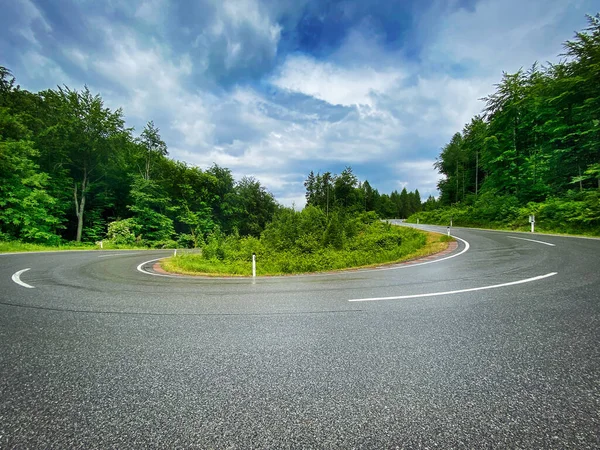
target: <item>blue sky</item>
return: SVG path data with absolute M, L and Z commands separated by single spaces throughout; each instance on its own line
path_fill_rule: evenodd
M 154 120 L 168 146 L 171 157 L 205 168 L 215 163 L 230 168 L 237 179 L 245 175 L 257 177 L 284 205 L 304 206 L 304 179 L 311 170 L 339 172 L 350 165 L 361 181 L 366 179 L 383 194 L 398 188 L 419 189 L 421 196 L 435 195 L 438 176 L 432 165 L 442 146 L 483 107 L 478 99 L 491 93 L 503 70 L 512 72 L 536 62 L 557 61 L 562 43 L 586 25 L 585 14 L 598 12 L 594 0 L 496 0 L 398 1 L 234 0 L 167 1 L 21 0 L 4 3 L 0 24 L 0 64 L 11 70 L 23 88 L 35 91 L 63 85 L 78 89 L 86 85 L 102 96 L 109 107 L 123 108 L 128 125 L 140 132 L 147 121 Z

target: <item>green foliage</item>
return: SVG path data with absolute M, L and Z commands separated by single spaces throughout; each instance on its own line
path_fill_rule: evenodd
M 0 181 L 0 231 L 4 238 L 21 240 L 34 243 L 57 244 L 61 240 L 56 231 L 61 227 L 61 220 L 54 215 L 56 199 L 47 193 L 46 188 L 49 182 L 49 175 L 39 171 L 39 167 L 34 161 L 38 154 L 31 141 L 22 139 L 16 140 L 3 138 L 5 134 L 11 135 L 16 139 L 28 134 L 18 119 L 10 116 L 5 108 L 0 108 Z
M 221 273 L 249 275 L 251 270 L 252 253 L 256 254 L 258 274 L 281 274 L 313 272 L 363 266 L 396 261 L 423 247 L 426 241 L 425 234 L 417 230 L 392 226 L 374 219 L 374 213 L 365 213 L 355 216 L 332 213 L 328 219 L 320 208 L 310 206 L 299 212 L 288 209 L 280 211 L 273 222 L 268 225 L 260 239 L 250 236 L 244 237 L 234 234 L 226 236 L 218 229 L 210 234 L 200 254 L 183 254 L 172 260 L 167 266 L 190 272 Z
M 170 206 L 170 200 L 160 185 L 152 180 L 136 177 L 130 193 L 131 199 L 131 203 L 128 207 L 133 214 L 133 218 L 139 229 L 143 240 L 150 244 L 151 242 L 170 241 L 175 232 L 172 219 L 167 216 L 167 212 L 171 212 L 175 209 Z
M 253 178 L 246 178 L 236 183 L 229 170 L 215 165 L 206 171 L 167 158 L 168 150 L 156 125 L 150 120 L 137 138 L 133 136 L 133 130 L 124 127 L 123 111 L 107 108 L 100 96 L 91 92 L 88 88 L 78 91 L 66 87 L 34 93 L 21 90 L 8 68 L 0 67 L 0 122 L 1 162 L 0 223 L 0 237 L 40 242 L 72 239 L 95 242 L 102 239 L 107 231 L 108 224 L 123 219 L 134 219 L 136 230 L 136 243 L 126 245 L 172 246 L 176 236 L 178 245 L 199 248 L 216 225 L 229 234 L 236 228 L 242 234 L 260 235 L 278 207 L 271 194 Z M 127 242 L 131 242 L 131 238 L 119 237 Z
M 107 238 L 112 243 L 116 245 L 134 245 L 138 240 L 136 237 L 136 232 L 139 237 L 140 228 L 133 218 L 121 220 L 112 222 L 108 224 Z
M 78 250 L 93 250 L 98 248 L 98 246 L 92 244 L 74 243 L 59 243 L 55 245 L 51 245 L 28 243 L 0 239 L 0 253 L 26 252 L 43 251 Z
M 435 201 L 424 206 L 425 213 L 413 215 L 411 220 L 447 224 L 452 216 L 457 224 L 514 228 L 528 226 L 524 219 L 537 210 L 541 220 L 535 228 L 549 230 L 597 233 L 596 199 L 600 188 L 600 154 L 598 147 L 600 134 L 600 14 L 588 16 L 589 26 L 563 45 L 570 60 L 540 68 L 536 63 L 527 71 L 520 70 L 513 74 L 504 73 L 494 92 L 485 98 L 484 118 L 477 116 L 443 148 L 435 166 L 444 177 L 439 183 L 440 197 L 437 207 L 444 206 L 445 210 L 435 210 Z
M 360 184 L 351 167 L 346 167 L 340 175 L 329 172 L 315 174 L 312 170 L 304 183 L 306 190 L 305 196 L 308 206 L 321 208 L 327 216 L 335 211 L 339 211 L 343 214 L 351 214 L 363 212 L 375 212 L 379 217 L 392 218 L 405 218 L 412 214 L 421 210 L 421 200 L 419 191 L 409 192 L 404 188 L 399 194 L 396 190 L 389 194 L 380 194 L 377 189 L 373 189 L 367 180 Z
M 458 205 L 452 208 L 444 208 L 431 211 L 424 211 L 411 216 L 408 221 L 414 223 L 419 219 L 421 223 L 435 224 L 445 226 L 449 225 L 451 218 L 454 226 L 467 226 L 519 230 L 526 231 L 531 228 L 528 221 L 531 214 L 536 216 L 536 231 L 547 232 L 600 235 L 600 192 L 595 190 L 581 192 L 575 191 L 569 191 L 566 197 L 552 197 L 543 202 L 531 202 L 523 206 L 518 201 L 516 197 L 494 195 L 490 193 L 483 194 L 473 205 Z
M 251 177 L 244 177 L 235 185 L 235 190 L 237 201 L 237 219 L 236 224 L 239 231 L 242 235 L 260 236 L 260 234 L 273 217 L 277 208 L 277 205 L 272 195 L 255 179 Z

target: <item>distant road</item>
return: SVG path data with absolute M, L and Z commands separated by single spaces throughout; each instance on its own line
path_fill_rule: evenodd
M 382 269 L 322 275 L 249 279 L 209 279 L 152 275 L 154 260 L 170 252 L 82 252 L 0 255 L 0 448 L 241 448 L 258 447 L 381 448 L 398 447 L 483 448 L 600 448 L 600 240 L 453 228 L 459 248 L 439 261 L 426 260 Z M 445 227 L 419 226 L 445 233 Z

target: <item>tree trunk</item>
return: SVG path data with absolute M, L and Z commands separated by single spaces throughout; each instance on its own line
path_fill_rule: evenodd
M 516 137 L 517 129 L 517 119 L 516 116 L 514 121 L 513 128 L 513 143 L 515 155 L 516 171 L 516 178 L 515 193 L 518 197 L 519 191 L 520 175 L 519 156 Z
M 145 180 L 149 180 L 150 178 L 150 159 L 151 155 L 149 150 L 146 156 L 145 167 L 145 172 L 144 176 Z
M 534 141 L 533 142 L 533 186 L 535 186 L 537 179 L 536 181 L 537 173 L 537 152 L 538 154 L 537 147 L 537 134 L 534 134 L 533 137 Z
M 465 188 L 466 190 L 465 183 L 465 170 L 463 166 L 463 178 L 462 183 L 463 181 L 462 192 L 462 199 L 464 202 L 465 194 Z
M 478 192 L 478 180 L 479 162 L 479 151 L 476 147 L 476 178 L 475 194 L 477 198 Z
M 459 166 L 457 162 L 456 171 L 456 186 L 455 201 L 457 204 L 460 189 L 459 188 Z
M 81 199 L 78 198 L 78 194 L 77 183 L 74 184 L 74 198 L 75 202 L 76 216 L 78 220 L 77 227 L 76 241 L 81 242 L 83 226 L 83 220 L 85 207 L 86 197 L 86 191 L 88 182 L 88 178 L 87 169 L 84 169 L 84 172 L 81 189 Z

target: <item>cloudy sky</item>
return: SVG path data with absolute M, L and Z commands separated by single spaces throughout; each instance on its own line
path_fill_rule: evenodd
M 562 43 L 586 25 L 585 14 L 598 12 L 596 0 L 191 0 L 104 1 L 92 0 L 5 0 L 0 17 L 0 64 L 12 70 L 22 88 L 34 91 L 65 85 L 78 90 L 87 84 L 93 92 L 100 93 L 110 108 L 123 107 L 127 123 L 139 133 L 148 120 L 155 120 L 172 157 L 205 168 L 215 163 L 230 168 L 237 179 L 244 175 L 257 177 L 284 205 L 304 206 L 304 179 L 311 170 L 339 173 L 349 165 L 361 180 L 366 179 L 383 194 L 406 186 L 410 191 L 418 188 L 423 198 L 435 193 L 438 177 L 432 165 L 441 147 L 483 107 L 478 99 L 490 93 L 504 70 L 510 72 L 537 62 L 556 61 Z

